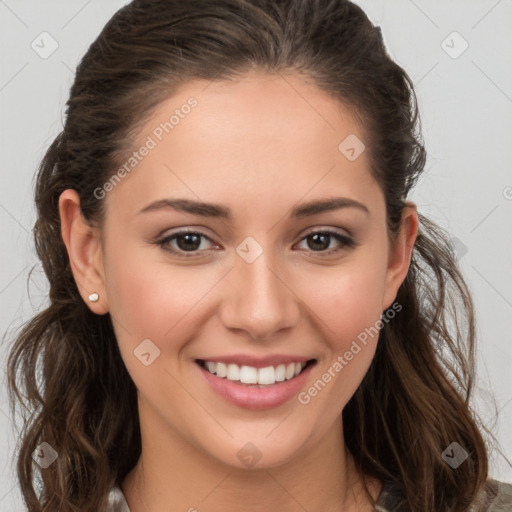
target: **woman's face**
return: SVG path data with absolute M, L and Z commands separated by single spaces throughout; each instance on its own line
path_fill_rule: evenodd
M 381 313 L 391 305 L 407 270 L 409 254 L 406 241 L 391 245 L 387 235 L 384 193 L 370 173 L 363 133 L 347 110 L 322 91 L 292 75 L 280 76 L 252 73 L 237 82 L 193 82 L 159 106 L 140 134 L 133 159 L 105 189 L 106 215 L 102 233 L 102 301 L 111 314 L 122 357 L 138 390 L 142 433 L 155 444 L 170 438 L 235 467 L 273 467 L 301 456 L 341 427 L 341 412 L 361 382 L 374 356 Z M 310 205 L 337 198 L 337 208 L 315 208 Z M 187 201 L 194 211 L 170 206 L 175 200 Z M 278 382 L 261 387 L 238 382 L 240 378 L 248 382 Z M 200 361 L 209 362 L 211 370 L 227 377 L 211 374 Z M 184 229 L 192 234 L 175 236 Z M 308 361 L 301 374 L 292 377 Z

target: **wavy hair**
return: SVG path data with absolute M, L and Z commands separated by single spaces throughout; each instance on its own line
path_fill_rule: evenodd
M 234 80 L 253 69 L 278 74 L 297 72 L 350 109 L 361 123 L 372 174 L 384 192 L 389 236 L 396 237 L 407 196 L 425 168 L 426 154 L 421 135 L 418 108 L 411 78 L 387 53 L 380 32 L 359 7 L 347 0 L 134 0 L 116 12 L 80 61 L 66 106 L 65 125 L 45 154 L 38 171 L 35 189 L 37 218 L 34 229 L 35 246 L 50 285 L 49 305 L 24 325 L 16 335 L 8 359 L 8 381 L 12 412 L 20 408 L 23 420 L 16 466 L 21 492 L 29 512 L 102 511 L 112 485 L 119 484 L 139 459 L 141 444 L 136 389 L 121 358 L 109 315 L 94 315 L 83 302 L 75 282 L 61 234 L 58 204 L 60 193 L 69 188 L 78 191 L 82 213 L 88 222 L 102 224 L 104 202 L 94 193 L 130 154 L 141 126 L 159 104 L 191 80 Z M 463 512 L 475 503 L 488 478 L 488 455 L 482 426 L 470 405 L 475 369 L 475 317 L 470 292 L 460 272 L 447 233 L 422 214 L 409 272 L 397 294 L 403 311 L 382 327 L 375 357 L 366 376 L 343 412 L 345 439 L 360 472 L 394 482 L 403 495 L 398 511 L 429 512 Z M 41 442 L 48 442 L 59 455 L 53 464 L 38 473 L 34 471 L 32 453 Z M 442 451 L 455 440 L 470 454 L 467 460 L 454 471 L 442 458 Z

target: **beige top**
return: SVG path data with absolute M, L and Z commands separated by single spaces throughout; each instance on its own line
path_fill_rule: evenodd
M 494 480 L 489 480 L 481 499 L 483 508 L 478 509 L 474 507 L 468 512 L 512 512 L 512 485 Z M 399 500 L 400 494 L 396 487 L 390 482 L 384 482 L 375 508 L 375 512 L 391 512 L 393 508 Z M 109 502 L 106 512 L 131 512 L 120 488 L 116 485 L 111 491 L 109 495 Z

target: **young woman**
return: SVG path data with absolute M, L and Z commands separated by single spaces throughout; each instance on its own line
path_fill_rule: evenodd
M 444 232 L 419 213 L 407 196 L 425 166 L 425 152 L 417 126 L 419 119 L 411 79 L 387 54 L 379 33 L 360 8 L 348 1 L 288 0 L 134 0 L 114 15 L 79 64 L 67 107 L 65 126 L 44 157 L 37 179 L 35 243 L 50 283 L 50 305 L 27 324 L 9 354 L 9 380 L 13 403 L 19 401 L 28 413 L 20 444 L 17 472 L 28 511 L 297 511 L 381 511 L 446 512 L 512 510 L 512 486 L 489 479 L 486 444 L 469 404 L 474 374 L 474 323 L 472 302 Z

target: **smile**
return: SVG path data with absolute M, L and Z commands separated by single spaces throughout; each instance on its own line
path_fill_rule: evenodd
M 210 373 L 218 377 L 243 384 L 250 385 L 255 385 L 255 387 L 273 385 L 277 382 L 281 382 L 293 379 L 300 374 L 309 362 L 293 362 L 286 364 L 282 364 L 260 368 L 244 365 L 239 365 L 232 363 L 227 364 L 220 362 L 198 360 L 198 363 Z
M 207 386 L 216 396 L 240 408 L 255 410 L 263 410 L 278 407 L 288 402 L 304 388 L 318 360 L 314 359 L 275 356 L 263 358 L 257 358 L 239 355 L 222 357 L 222 362 L 219 357 L 213 357 L 209 360 L 195 359 L 195 365 Z

